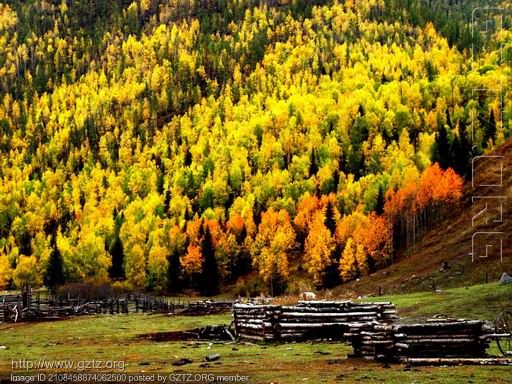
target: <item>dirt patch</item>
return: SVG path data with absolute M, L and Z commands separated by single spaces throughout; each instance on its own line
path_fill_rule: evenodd
M 152 341 L 157 342 L 176 341 L 199 340 L 199 333 L 195 330 L 191 330 L 187 331 L 181 331 L 163 332 L 149 333 L 136 336 L 140 339 Z
M 139 335 L 138 338 L 157 342 L 172 341 L 203 340 L 234 340 L 233 331 L 229 329 L 229 326 L 225 325 L 210 325 L 205 327 L 182 331 L 159 332 Z

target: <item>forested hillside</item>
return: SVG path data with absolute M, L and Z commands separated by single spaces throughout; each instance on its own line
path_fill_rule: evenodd
M 372 272 L 399 259 L 413 242 L 436 224 L 462 195 L 463 178 L 469 178 L 470 158 L 493 148 L 512 136 L 511 82 L 512 44 L 509 15 L 488 37 L 470 29 L 472 8 L 481 2 L 376 0 L 355 1 L 219 0 L 121 0 L 55 1 L 31 0 L 0 3 L 0 289 L 80 281 L 103 282 L 110 280 L 126 288 L 177 292 L 188 287 L 210 294 L 252 272 L 274 293 L 282 292 L 296 267 L 319 287 L 332 286 Z M 510 10 L 510 3 L 495 3 Z M 475 91 L 501 89 L 500 93 Z

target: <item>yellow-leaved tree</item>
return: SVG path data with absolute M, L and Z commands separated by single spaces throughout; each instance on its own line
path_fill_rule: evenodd
M 356 255 L 356 248 L 351 237 L 347 241 L 344 249 L 341 256 L 339 269 L 341 278 L 346 281 L 351 279 L 357 276 L 358 270 L 357 260 Z
M 304 256 L 305 266 L 308 272 L 312 277 L 315 284 L 320 285 L 323 283 L 324 273 L 327 267 L 329 267 L 332 263 L 331 255 L 335 247 L 335 243 L 330 231 L 325 224 L 325 215 L 322 210 L 319 210 L 314 213 L 313 218 L 309 226 L 309 232 L 305 242 L 305 251 Z
M 356 247 L 355 258 L 358 267 L 359 273 L 363 274 L 367 274 L 369 270 L 368 262 L 368 258 L 367 254 L 363 245 L 359 244 Z
M 20 256 L 15 271 L 14 269 L 13 278 L 15 284 L 17 288 L 32 287 L 36 287 L 41 285 L 42 281 L 42 277 L 38 269 L 37 260 L 35 256 Z
M 295 243 L 295 233 L 291 224 L 289 215 L 287 211 L 283 209 L 275 211 L 271 208 L 261 215 L 261 221 L 251 252 L 253 260 L 253 265 L 259 272 L 265 283 L 270 284 L 271 291 L 274 291 L 274 282 L 281 282 L 287 278 L 289 273 L 289 254 Z
M 78 267 L 81 279 L 101 282 L 108 278 L 108 270 L 111 265 L 111 259 L 105 249 L 104 243 L 104 239 L 92 232 L 92 229 L 84 229 L 78 242 L 77 248 L 77 252 L 75 256 L 75 263 Z
M 8 283 L 11 276 L 12 271 L 11 270 L 9 261 L 7 256 L 0 256 L 0 290 L 1 290 L 5 289 Z
M 133 287 L 138 288 L 142 288 L 145 286 L 146 278 L 146 262 L 144 249 L 138 244 L 135 244 L 130 250 L 126 252 L 125 267 L 125 271 L 128 281 Z
M 162 290 L 166 288 L 167 284 L 168 259 L 169 253 L 169 249 L 159 244 L 154 244 L 151 248 L 148 258 L 148 280 L 149 278 L 148 286 L 155 290 Z
M 168 261 L 171 249 L 171 244 L 169 240 L 167 228 L 162 226 L 155 230 L 150 236 L 151 248 L 149 252 L 147 264 L 148 273 L 147 278 L 147 287 L 154 290 L 161 291 L 167 287 Z

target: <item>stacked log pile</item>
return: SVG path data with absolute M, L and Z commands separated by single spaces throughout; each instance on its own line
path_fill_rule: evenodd
M 260 305 L 234 304 L 233 309 L 234 324 L 236 335 L 241 338 L 262 341 L 314 340 L 318 339 L 347 340 L 351 342 L 354 351 L 352 356 L 389 362 L 405 362 L 409 364 L 511 364 L 511 360 L 487 358 L 486 351 L 492 340 L 511 337 L 509 333 L 496 333 L 487 322 L 476 320 L 435 319 L 422 323 L 405 323 L 398 321 L 394 305 L 388 302 L 378 303 L 327 302 L 323 301 L 313 302 L 300 302 L 294 306 Z
M 371 321 L 380 321 L 385 322 L 396 318 L 396 310 L 393 304 L 388 302 L 382 303 L 355 303 L 348 301 L 318 301 L 314 302 L 306 301 L 292 306 L 234 304 L 233 309 L 234 325 L 238 337 L 263 341 L 329 339 L 342 339 L 345 333 L 356 329 Z
M 397 323 L 393 324 L 384 324 L 376 322 L 362 326 L 359 332 L 351 332 L 344 335 L 350 339 L 354 350 L 353 356 L 386 361 L 400 361 L 414 363 L 433 361 L 441 358 L 445 363 L 449 363 L 451 359 L 456 363 L 465 359 L 479 359 L 486 357 L 486 351 L 491 340 L 502 337 L 509 337 L 509 335 L 494 333 L 490 326 L 483 321 L 475 320 L 455 320 L 441 321 L 437 320 L 424 323 L 406 324 Z

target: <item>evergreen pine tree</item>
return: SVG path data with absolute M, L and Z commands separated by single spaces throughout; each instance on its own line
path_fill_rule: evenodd
M 109 270 L 109 276 L 112 278 L 125 278 L 124 267 L 124 251 L 122 243 L 119 237 L 119 233 L 117 231 L 114 241 L 110 250 L 110 253 L 112 258 L 112 262 L 111 266 Z
M 382 185 L 379 185 L 379 188 L 377 198 L 375 211 L 378 215 L 382 215 L 384 213 L 385 199 L 385 193 L 384 189 Z
M 326 207 L 325 224 L 327 228 L 328 228 L 331 233 L 331 235 L 334 235 L 336 230 L 336 222 L 334 213 L 334 209 L 332 204 L 329 200 Z
M 112 263 L 109 269 L 109 274 L 110 278 L 116 279 L 121 279 L 125 278 L 124 267 L 124 250 L 123 245 L 120 239 L 119 233 L 124 220 L 124 213 L 118 214 L 116 209 L 114 212 L 115 220 L 115 228 L 114 239 L 111 245 L 109 252 L 112 259 Z
M 318 166 L 316 160 L 315 154 L 315 150 L 313 149 L 312 149 L 310 157 L 310 161 L 309 174 L 310 177 L 316 175 L 318 171 Z
M 486 121 L 484 131 L 484 146 L 487 145 L 488 140 L 492 140 L 494 144 L 496 137 L 496 122 L 493 109 L 491 110 L 488 121 Z
M 208 227 L 205 223 L 204 219 L 201 219 L 201 223 L 198 230 L 197 235 L 197 239 L 203 239 L 205 232 L 205 227 L 208 228 Z
M 55 232 L 52 236 L 50 247 L 51 247 L 51 252 L 46 271 L 46 277 L 45 282 L 48 287 L 52 288 L 56 287 L 60 285 L 64 282 L 64 277 L 63 264 L 62 257 L 56 243 L 56 236 Z
M 219 291 L 219 280 L 220 280 L 212 237 L 208 226 L 205 224 L 204 235 L 201 244 L 201 248 L 203 259 L 203 266 L 201 276 L 200 285 L 204 294 L 210 296 L 217 294 Z
M 171 197 L 171 195 L 169 191 L 170 190 L 166 190 L 164 196 L 164 206 L 165 212 L 166 214 L 169 212 Z
M 339 170 L 337 168 L 334 172 L 333 177 L 333 192 L 336 193 L 337 193 L 339 184 L 340 176 Z
M 182 273 L 180 257 L 179 253 L 177 248 L 175 247 L 172 251 L 168 258 L 168 268 L 167 272 L 168 292 L 171 293 L 177 293 L 181 291 L 182 287 Z
M 164 191 L 164 173 L 162 172 L 158 172 L 157 181 L 157 189 L 158 193 L 162 195 Z
M 455 134 L 451 143 L 450 150 L 451 157 L 450 162 L 450 166 L 456 170 L 458 174 L 459 173 L 457 167 L 458 169 L 458 159 L 462 156 L 461 149 L 461 145 L 459 137 Z
M 325 270 L 324 279 L 324 288 L 332 288 L 342 283 L 341 282 L 339 271 L 339 264 L 341 252 L 342 252 L 340 247 L 336 246 L 331 256 L 332 262 Z
M 446 112 L 446 122 L 447 126 L 451 129 L 453 128 L 450 115 L 449 109 L 447 107 Z
M 184 165 L 185 167 L 189 167 L 192 163 L 192 155 L 189 149 L 186 149 L 186 151 L 184 161 Z
M 451 160 L 450 151 L 450 144 L 448 138 L 448 133 L 445 126 L 441 125 L 435 139 L 435 149 L 433 158 L 434 162 L 438 162 L 442 169 L 447 169 L 450 165 L 450 158 Z
M 467 178 L 470 173 L 469 171 L 472 154 L 472 150 L 471 145 L 468 139 L 465 125 L 461 121 L 459 126 L 458 147 L 458 152 L 453 152 L 454 158 L 454 167 L 457 173 L 462 176 Z

